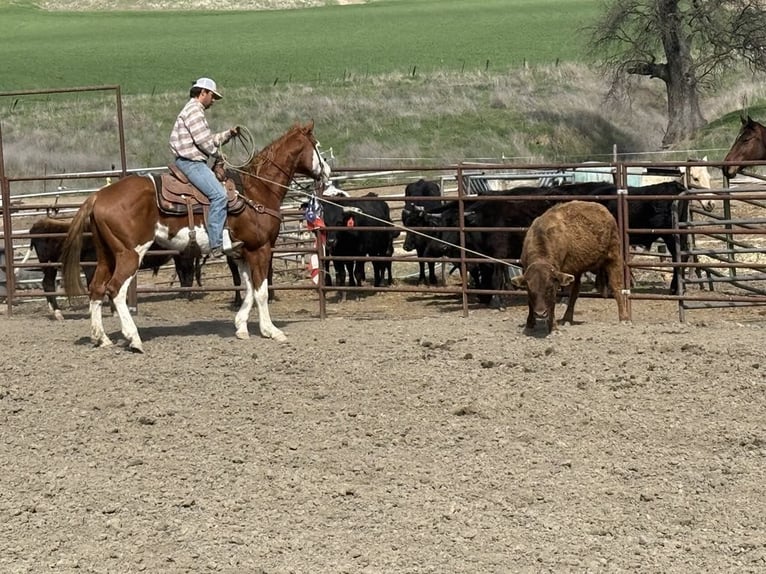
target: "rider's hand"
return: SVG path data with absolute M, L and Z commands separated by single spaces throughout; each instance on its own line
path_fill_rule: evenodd
M 240 127 L 238 126 L 234 126 L 229 130 L 230 134 L 230 137 L 232 137 L 236 136 L 240 134 Z

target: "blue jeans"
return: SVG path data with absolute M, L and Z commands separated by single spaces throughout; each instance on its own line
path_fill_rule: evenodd
M 227 214 L 227 196 L 222 183 L 218 181 L 215 175 L 204 161 L 193 161 L 182 158 L 176 158 L 175 163 L 182 172 L 186 175 L 190 182 L 202 192 L 210 201 L 207 225 L 207 230 L 209 238 L 209 244 L 211 249 L 222 246 L 222 236 Z

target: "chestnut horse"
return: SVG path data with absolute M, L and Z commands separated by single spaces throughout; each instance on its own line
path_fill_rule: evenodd
M 766 159 L 766 126 L 754 120 L 749 116 L 745 117 L 741 116 L 741 128 L 735 141 L 730 149 L 724 159 L 725 162 L 748 161 L 756 161 Z M 733 165 L 727 165 L 722 168 L 724 174 L 728 179 L 732 179 L 739 173 L 743 166 Z
M 126 302 L 128 288 L 151 244 L 155 241 L 163 247 L 183 252 L 190 246 L 190 235 L 207 252 L 209 243 L 202 216 L 194 215 L 194 230 L 190 230 L 188 216 L 167 216 L 159 210 L 155 185 L 151 176 L 130 175 L 95 192 L 82 204 L 74 219 L 66 239 L 62 260 L 65 293 L 70 296 L 84 294 L 80 279 L 80 251 L 84 230 L 90 226 L 97 252 L 97 265 L 89 287 L 91 327 L 91 338 L 96 346 L 107 346 L 111 344 L 102 324 L 102 302 L 106 293 L 112 298 L 120 320 L 122 333 L 128 340 L 131 351 L 143 352 L 142 342 Z M 229 214 L 226 224 L 234 238 L 242 242 L 241 255 L 237 260 L 244 287 L 244 298 L 235 318 L 236 336 L 241 339 L 249 338 L 247 323 L 254 300 L 258 309 L 260 333 L 264 337 L 284 341 L 286 337 L 272 322 L 268 308 L 268 276 L 272 251 L 280 229 L 281 217 L 279 209 L 295 173 L 303 174 L 323 183 L 329 180 L 330 168 L 319 153 L 313 121 L 304 126 L 296 125 L 262 150 L 240 172 L 241 192 L 247 207 L 236 215 Z

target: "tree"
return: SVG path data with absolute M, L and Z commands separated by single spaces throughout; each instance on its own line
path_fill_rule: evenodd
M 607 3 L 603 15 L 589 30 L 591 34 L 589 45 L 592 53 L 611 74 L 611 93 L 630 85 L 632 76 L 645 76 L 665 82 L 667 97 L 668 123 L 662 144 L 669 145 L 687 138 L 706 123 L 700 108 L 700 95 L 706 90 L 718 85 L 725 72 L 747 64 L 753 72 L 766 71 L 766 0 L 617 0 Z

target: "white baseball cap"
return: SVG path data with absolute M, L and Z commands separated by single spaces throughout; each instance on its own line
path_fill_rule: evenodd
M 193 86 L 193 88 L 201 88 L 209 91 L 213 93 L 215 99 L 220 99 L 223 97 L 217 90 L 217 86 L 215 81 L 211 79 L 206 77 L 202 77 L 197 80 Z

